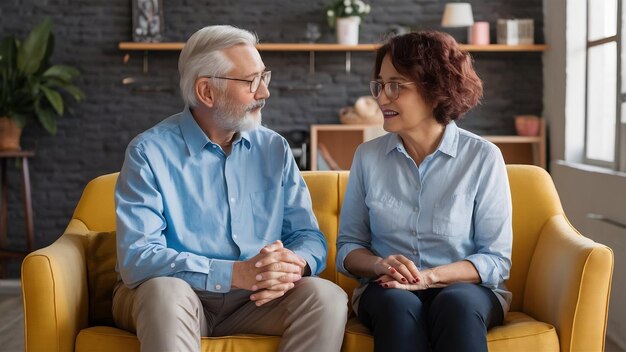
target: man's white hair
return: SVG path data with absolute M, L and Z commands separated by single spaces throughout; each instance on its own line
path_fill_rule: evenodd
M 201 76 L 222 76 L 232 69 L 232 63 L 221 50 L 240 44 L 255 45 L 258 43 L 258 38 L 254 33 L 228 25 L 215 25 L 205 27 L 199 30 L 189 38 L 181 52 L 179 59 L 178 65 L 180 77 L 180 84 L 181 95 L 186 105 L 193 107 L 198 104 L 195 94 L 195 83 L 197 78 Z M 223 90 L 226 84 L 225 80 L 213 79 L 217 88 Z

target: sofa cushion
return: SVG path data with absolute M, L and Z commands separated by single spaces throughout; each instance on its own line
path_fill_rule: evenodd
M 140 346 L 138 338 L 133 334 L 117 328 L 100 326 L 83 329 L 79 334 L 77 338 L 75 351 L 80 352 L 84 351 L 95 352 L 126 351 L 127 352 L 140 351 Z M 239 351 L 272 352 L 277 351 L 280 341 L 280 336 L 270 336 L 245 334 L 222 337 L 202 337 L 201 352 L 231 352 Z
M 559 351 L 559 343 L 555 328 L 548 324 L 536 320 L 521 312 L 509 312 L 505 318 L 504 325 L 490 329 L 487 336 L 488 346 L 489 352 L 500 351 L 514 352 L 515 351 Z M 342 351 L 373 351 L 374 345 L 370 330 L 358 321 L 358 317 L 353 317 L 348 320 Z
M 374 344 L 373 337 L 370 330 L 358 320 L 357 316 L 353 316 L 347 321 L 344 338 L 342 347 L 342 351 L 349 352 L 365 352 L 374 351 Z
M 543 322 L 538 321 L 527 315 L 521 312 L 509 312 L 505 317 L 503 326 L 495 327 L 489 330 L 487 338 L 490 352 L 495 351 L 559 351 L 560 349 L 558 337 L 554 326 Z
M 87 264 L 88 285 L 89 299 L 89 313 L 90 325 L 108 325 L 113 326 L 112 309 L 112 294 L 114 285 L 117 280 L 117 274 L 115 270 L 116 260 L 116 237 L 115 232 L 89 232 L 85 237 L 85 245 Z

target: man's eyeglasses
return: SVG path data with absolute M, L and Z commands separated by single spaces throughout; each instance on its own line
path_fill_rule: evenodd
M 385 94 L 389 100 L 393 101 L 397 99 L 399 95 L 400 87 L 401 86 L 415 84 L 415 82 L 400 83 L 392 81 L 386 83 L 382 83 L 377 81 L 370 81 L 370 89 L 371 93 L 374 98 L 378 99 L 383 91 L 384 89 Z
M 250 93 L 255 93 L 258 89 L 262 80 L 266 87 L 268 87 L 271 79 L 271 71 L 266 71 L 256 76 L 251 80 L 227 77 L 211 76 L 204 76 L 202 77 L 230 80 L 245 82 L 248 82 L 250 85 Z

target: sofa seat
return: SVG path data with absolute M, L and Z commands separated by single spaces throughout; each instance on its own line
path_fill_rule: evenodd
M 84 329 L 80 331 L 76 340 L 76 351 L 105 352 L 117 351 L 134 352 L 140 352 L 140 344 L 136 335 L 114 327 L 97 326 Z M 201 352 L 242 351 L 269 352 L 273 352 L 277 351 L 280 341 L 280 336 L 268 336 L 249 334 L 241 334 L 226 337 L 202 338 Z
M 489 351 L 505 351 L 509 352 L 520 351 L 540 351 L 544 352 L 555 351 L 559 352 L 559 346 L 558 337 L 555 329 L 552 325 L 538 321 L 521 312 L 509 312 L 506 316 L 503 326 L 496 327 L 489 330 L 487 338 Z M 374 351 L 374 346 L 373 337 L 369 329 L 360 322 L 357 317 L 353 316 L 348 321 L 345 334 L 343 346 L 343 351 Z
M 522 312 L 509 312 L 505 317 L 503 325 L 490 329 L 487 336 L 488 345 L 489 351 L 542 351 L 547 352 L 560 350 L 559 341 L 555 327 L 547 323 L 541 322 L 536 320 Z

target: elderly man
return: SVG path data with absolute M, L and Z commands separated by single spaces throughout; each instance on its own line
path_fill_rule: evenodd
M 271 76 L 255 47 L 256 36 L 247 31 L 228 26 L 208 26 L 192 35 L 181 52 L 179 64 L 181 94 L 187 106 L 183 111 L 166 119 L 138 136 L 129 144 L 115 192 L 117 223 L 117 269 L 121 278 L 114 290 L 113 313 L 116 325 L 137 333 L 143 351 L 199 351 L 201 336 L 219 336 L 241 333 L 282 335 L 280 349 L 284 351 L 339 351 L 347 315 L 347 297 L 341 288 L 326 280 L 314 276 L 324 269 L 327 246 L 312 212 L 310 196 L 285 139 L 276 133 L 260 126 L 262 108 L 269 95 L 268 86 Z

